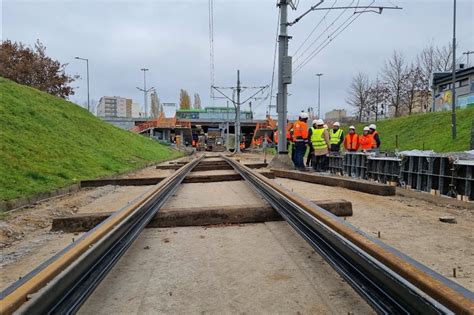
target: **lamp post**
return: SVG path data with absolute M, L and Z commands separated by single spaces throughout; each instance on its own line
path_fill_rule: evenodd
M 320 91 L 321 89 L 320 85 L 321 81 L 321 77 L 323 74 L 324 73 L 319 73 L 315 75 L 318 77 L 318 119 L 321 119 L 320 108 Z
M 152 90 L 154 90 L 154 87 L 152 87 L 149 89 L 146 88 L 146 71 L 150 71 L 149 70 L 148 68 L 142 68 L 139 70 L 143 71 L 144 75 L 144 88 L 142 89 L 138 87 L 136 88 L 139 90 L 144 92 L 144 102 L 145 118 L 148 118 L 147 103 L 147 93 Z
M 89 61 L 87 58 L 75 57 L 75 59 L 80 60 L 86 61 L 87 73 L 87 106 L 89 113 L 90 111 L 90 102 L 89 85 L 89 65 L 88 61 Z
M 453 7 L 453 35 L 452 42 L 453 40 L 452 47 L 453 52 L 452 59 L 452 99 L 451 97 L 452 105 L 452 139 L 455 140 L 457 135 L 456 124 L 456 89 L 455 85 L 456 81 L 456 0 L 454 0 Z

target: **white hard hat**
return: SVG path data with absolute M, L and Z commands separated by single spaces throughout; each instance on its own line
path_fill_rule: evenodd
M 374 124 L 370 124 L 369 126 L 369 130 L 370 129 L 376 130 L 376 125 Z
M 328 128 L 327 124 L 325 124 L 323 125 L 324 129 L 328 129 Z
M 335 126 L 339 127 L 340 125 L 340 123 L 338 122 L 336 122 L 332 125 Z
M 312 122 L 317 124 L 315 125 L 324 125 L 324 121 L 321 119 L 316 119 L 318 120 L 315 120 Z
M 318 120 L 313 120 L 312 123 L 312 125 L 316 125 L 315 124 L 317 125 Z
M 299 115 L 299 118 L 304 119 L 308 119 L 309 117 L 309 115 L 307 113 L 303 112 L 302 111 Z
M 369 127 L 365 126 L 363 129 L 363 131 L 368 131 L 371 129 Z
M 348 128 L 351 129 L 355 130 L 355 126 L 352 125 Z

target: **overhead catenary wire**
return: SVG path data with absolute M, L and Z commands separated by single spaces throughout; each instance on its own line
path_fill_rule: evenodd
M 364 11 L 356 13 L 348 18 L 332 33 L 328 36 L 326 40 L 321 43 L 306 59 L 297 66 L 293 72 L 294 75 L 303 68 L 307 64 L 336 38 L 355 21 L 357 20 Z M 369 8 L 376 0 L 373 0 L 365 9 Z
M 327 33 L 332 26 L 338 21 L 347 10 L 348 9 L 344 9 L 319 35 L 319 36 L 316 37 L 302 53 L 293 60 L 293 64 L 295 64 L 300 60 L 303 58 L 307 58 L 305 57 L 304 57 L 307 51 L 313 47 L 323 35 Z M 353 2 L 354 3 L 355 0 L 351 0 L 351 6 Z
M 330 10 L 328 10 L 325 14 L 319 21 L 316 25 L 308 35 L 305 39 L 296 50 L 294 54 L 293 53 L 293 58 L 295 58 L 298 54 L 301 49 L 308 40 L 317 29 L 322 23 L 324 21 L 325 21 L 327 16 L 330 12 Z M 337 0 L 335 0 L 332 6 L 333 8 L 337 2 Z

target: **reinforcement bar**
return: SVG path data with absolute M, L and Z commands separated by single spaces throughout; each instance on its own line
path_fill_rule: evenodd
M 123 208 L 66 248 L 2 292 L 0 296 L 0 314 L 10 314 L 14 312 L 29 314 L 49 314 L 56 313 L 67 314 L 76 312 L 118 260 L 134 241 L 160 208 L 173 193 L 187 175 L 203 158 L 202 156 L 185 165 L 140 197 L 138 201 Z
M 440 275 L 387 245 L 369 236 L 347 223 L 304 199 L 269 180 L 241 164 L 227 157 L 223 157 L 245 178 L 316 251 L 324 257 L 327 261 L 377 312 L 385 314 L 399 313 L 404 314 L 418 313 L 427 314 L 474 314 L 474 294 L 470 291 Z

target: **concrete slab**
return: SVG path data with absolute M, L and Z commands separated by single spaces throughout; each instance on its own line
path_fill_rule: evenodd
M 147 229 L 140 236 L 79 311 L 79 314 L 151 314 L 162 313 L 175 314 L 204 313 L 219 314 L 242 313 L 273 314 L 277 313 L 310 314 L 367 314 L 374 313 L 366 303 L 306 243 L 283 221 L 261 224 L 212 228 L 195 227 L 166 229 Z

